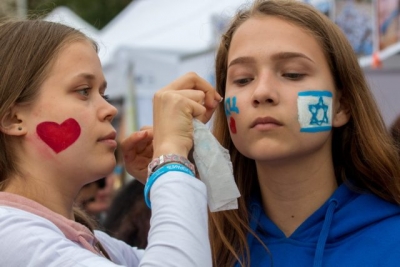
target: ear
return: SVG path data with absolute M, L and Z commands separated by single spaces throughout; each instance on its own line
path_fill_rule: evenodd
M 348 107 L 348 105 L 343 99 L 340 92 L 338 92 L 334 107 L 332 119 L 332 126 L 335 127 L 340 127 L 346 124 L 350 119 L 350 110 Z
M 18 109 L 15 105 L 10 108 L 2 118 L 0 118 L 0 131 L 8 135 L 17 136 L 21 136 L 26 134 L 27 132 L 27 127 L 24 127 L 23 122 L 18 114 Z

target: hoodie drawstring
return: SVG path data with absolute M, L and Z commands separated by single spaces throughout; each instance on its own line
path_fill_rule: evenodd
M 326 243 L 329 233 L 334 213 L 338 203 L 336 199 L 330 199 L 327 210 L 325 215 L 325 219 L 318 239 L 314 258 L 314 262 L 313 267 L 322 267 L 322 263 L 323 255 Z M 252 214 L 249 225 L 251 230 L 256 231 L 257 224 L 261 215 L 261 207 L 254 205 L 252 210 Z M 250 247 L 254 239 L 253 235 L 249 233 L 247 237 L 247 242 Z M 235 267 L 239 267 L 240 266 L 239 262 L 236 262 Z
M 337 200 L 333 199 L 329 200 L 329 205 L 327 211 L 326 210 L 325 220 L 323 224 L 322 229 L 319 236 L 315 253 L 313 267 L 321 267 L 322 263 L 323 255 L 326 243 L 328 237 L 331 224 L 333 217 L 334 212 L 337 206 Z

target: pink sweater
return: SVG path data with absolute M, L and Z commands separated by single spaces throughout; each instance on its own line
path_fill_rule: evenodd
M 45 218 L 55 224 L 64 234 L 68 239 L 74 242 L 78 243 L 83 247 L 91 251 L 96 254 L 103 256 L 98 247 L 99 242 L 91 231 L 85 226 L 77 222 L 70 220 L 59 214 L 54 212 L 38 203 L 22 196 L 5 192 L 0 192 L 0 205 L 8 206 L 20 209 L 37 215 L 41 217 Z

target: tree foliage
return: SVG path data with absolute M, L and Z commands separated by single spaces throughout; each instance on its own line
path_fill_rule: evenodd
M 69 8 L 73 11 L 79 16 L 86 21 L 95 27 L 101 29 L 129 4 L 134 0 L 27 0 L 27 5 L 29 14 L 35 14 L 44 15 L 50 12 L 58 6 L 65 6 Z

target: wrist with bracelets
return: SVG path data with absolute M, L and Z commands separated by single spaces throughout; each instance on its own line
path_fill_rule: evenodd
M 179 163 L 184 165 L 188 168 L 194 173 L 192 174 L 196 174 L 195 167 L 188 159 L 182 156 L 175 154 L 167 154 L 165 155 L 161 155 L 160 157 L 156 158 L 153 159 L 148 166 L 148 176 L 149 176 L 155 171 L 159 168 L 168 163 Z
M 152 186 L 157 179 L 164 174 L 170 171 L 176 171 L 186 173 L 194 177 L 195 177 L 195 169 L 193 164 L 185 158 L 181 156 L 172 154 L 162 155 L 161 157 L 153 159 L 151 163 L 149 164 L 148 169 L 149 175 L 145 185 L 144 192 L 144 196 L 146 204 L 151 209 L 151 203 L 149 199 L 149 194 Z

